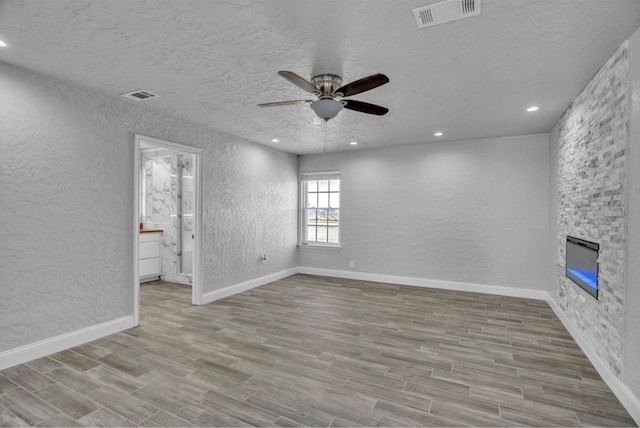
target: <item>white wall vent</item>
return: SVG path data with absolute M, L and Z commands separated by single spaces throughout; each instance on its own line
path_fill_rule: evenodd
M 465 18 L 473 16 L 479 15 L 481 11 L 481 0 L 449 0 L 437 3 L 428 6 L 417 8 L 413 10 L 418 28 L 424 28 Z
M 144 90 L 135 90 L 137 91 L 128 92 L 130 93 L 121 94 L 121 96 L 130 100 L 139 101 L 141 101 L 159 97 L 159 96 L 148 91 Z

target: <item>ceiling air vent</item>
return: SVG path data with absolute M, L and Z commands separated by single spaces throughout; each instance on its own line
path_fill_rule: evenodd
M 138 101 L 142 101 L 150 99 L 159 97 L 159 96 L 148 91 L 144 90 L 135 90 L 137 91 L 128 92 L 130 93 L 121 94 L 121 96 L 130 100 Z
M 449 0 L 414 9 L 413 11 L 415 16 L 418 28 L 424 28 L 465 18 L 478 15 L 480 14 L 481 10 L 480 4 L 481 0 Z

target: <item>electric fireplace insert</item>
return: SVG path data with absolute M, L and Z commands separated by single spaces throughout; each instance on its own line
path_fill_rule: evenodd
M 583 240 L 575 237 L 567 236 L 566 241 L 566 276 L 594 297 L 598 299 L 598 264 L 599 244 Z

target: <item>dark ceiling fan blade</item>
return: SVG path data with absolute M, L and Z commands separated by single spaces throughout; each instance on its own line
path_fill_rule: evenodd
M 314 85 L 310 82 L 296 74 L 292 72 L 288 71 L 278 71 L 278 74 L 289 81 L 295 85 L 308 92 L 316 94 L 320 94 L 320 90 Z
M 257 104 L 257 106 L 264 107 L 283 106 L 290 105 L 307 104 L 312 102 L 312 100 L 293 100 L 291 101 L 285 101 L 273 102 Z
M 375 88 L 385 84 L 389 82 L 389 78 L 385 75 L 380 73 L 374 75 L 368 76 L 353 82 L 347 84 L 337 89 L 336 89 L 335 93 L 342 93 L 344 97 L 355 95 Z
M 344 104 L 344 108 L 364 113 L 372 114 L 377 115 L 385 115 L 389 111 L 387 108 L 377 105 L 369 103 L 353 100 L 341 100 Z

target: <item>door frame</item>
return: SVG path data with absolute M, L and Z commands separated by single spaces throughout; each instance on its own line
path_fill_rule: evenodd
M 139 260 L 139 221 L 140 217 L 141 171 L 141 145 L 144 143 L 163 148 L 189 154 L 193 154 L 195 158 L 195 172 L 194 176 L 195 198 L 195 208 L 194 213 L 196 217 L 195 221 L 194 263 L 194 267 L 192 279 L 192 305 L 203 305 L 203 295 L 202 272 L 203 266 L 202 237 L 203 223 L 202 219 L 203 207 L 202 201 L 203 197 L 203 173 L 202 169 L 203 163 L 202 157 L 204 149 L 137 134 L 135 134 L 134 143 L 134 180 L 133 243 L 134 267 L 133 272 L 134 310 L 135 326 L 139 325 L 140 291 L 138 258 Z

